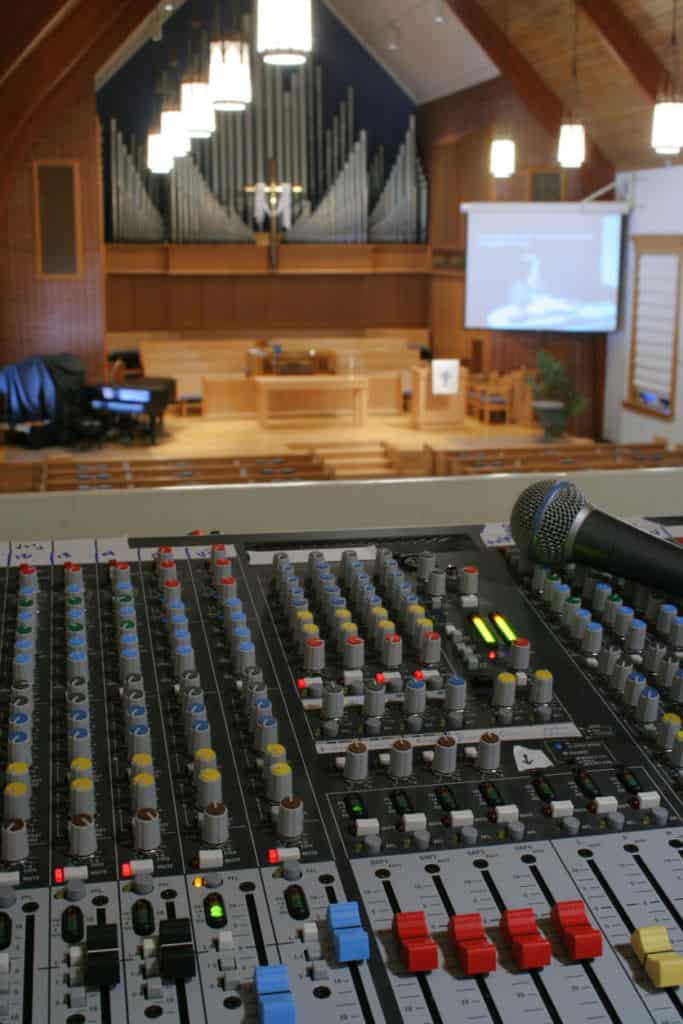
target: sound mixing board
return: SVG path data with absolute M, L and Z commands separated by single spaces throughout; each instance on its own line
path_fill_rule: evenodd
M 683 668 L 683 610 L 665 595 L 571 565 L 561 574 L 527 564 L 516 549 L 484 544 L 481 526 L 430 532 L 241 538 L 221 534 L 0 544 L 0 768 L 4 776 L 0 836 L 0 1022 L 67 1024 L 245 1022 L 268 1024 L 446 1024 L 671 1023 L 683 1018 Z

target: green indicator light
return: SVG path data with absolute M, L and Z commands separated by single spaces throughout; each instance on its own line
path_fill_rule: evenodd
M 508 643 L 512 643 L 517 639 L 517 635 L 502 615 L 498 614 L 494 614 L 492 617 L 493 622 L 498 630 Z
M 345 798 L 345 804 L 349 816 L 355 820 L 367 817 L 367 812 L 363 799 L 357 794 L 351 794 Z
M 214 904 L 210 909 L 210 915 L 213 919 L 222 918 L 223 914 L 222 908 L 218 904 Z
M 224 904 L 220 895 L 216 894 L 212 894 L 205 899 L 204 903 L 205 915 L 207 923 L 212 929 L 218 929 L 223 927 L 226 922 L 226 913 Z
M 485 621 L 479 616 L 473 616 L 471 622 L 483 641 L 488 645 L 494 646 L 497 643 L 495 637 Z

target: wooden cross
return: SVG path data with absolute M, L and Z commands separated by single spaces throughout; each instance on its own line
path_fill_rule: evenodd
M 271 181 L 265 186 L 265 191 L 268 201 L 268 213 L 270 225 L 270 262 L 272 270 L 278 267 L 279 254 L 279 234 L 277 228 L 277 208 L 279 198 L 283 191 L 283 183 L 278 182 L 277 165 L 275 158 L 270 158 L 268 173 Z M 292 194 L 303 194 L 304 190 L 302 185 L 292 185 Z M 256 192 L 256 185 L 245 186 L 245 191 L 252 194 Z

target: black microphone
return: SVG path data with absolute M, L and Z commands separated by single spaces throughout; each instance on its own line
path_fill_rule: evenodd
M 551 480 L 536 483 L 527 488 L 517 499 L 511 515 L 511 532 L 518 547 L 534 561 L 551 566 L 558 567 L 570 562 L 577 562 L 616 576 L 626 578 L 669 593 L 683 595 L 683 547 L 654 536 L 594 508 L 572 482 Z

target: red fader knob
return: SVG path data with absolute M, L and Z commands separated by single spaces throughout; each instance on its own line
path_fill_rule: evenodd
M 473 976 L 488 973 L 495 971 L 497 964 L 497 955 L 495 946 L 490 942 L 485 934 L 480 913 L 457 915 L 450 918 L 449 925 L 449 937 L 460 966 L 464 973 L 468 976 Z
M 399 948 L 401 959 L 404 966 L 409 973 L 422 973 L 438 969 L 438 948 L 434 940 L 430 937 L 424 912 L 404 912 L 396 914 L 394 918 L 393 929 Z
M 534 911 L 530 908 L 505 911 L 502 916 L 500 924 L 502 934 L 511 947 L 513 958 L 517 967 L 523 970 L 534 969 L 550 965 L 551 959 L 551 949 L 550 942 L 538 930 Z
M 581 961 L 595 958 L 601 956 L 603 951 L 602 934 L 589 923 L 584 902 L 580 900 L 557 902 L 552 908 L 551 919 L 561 939 L 563 947 L 568 958 L 573 961 Z

